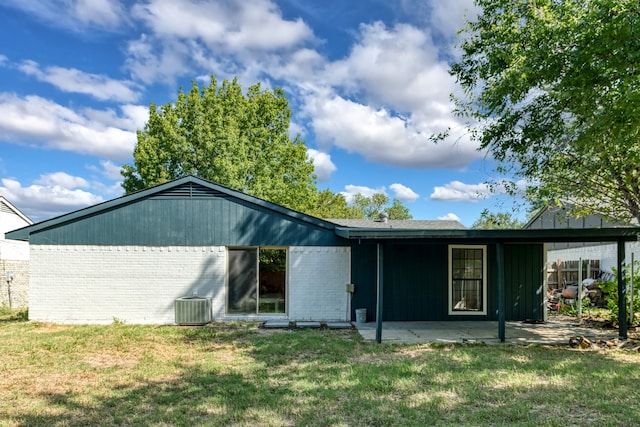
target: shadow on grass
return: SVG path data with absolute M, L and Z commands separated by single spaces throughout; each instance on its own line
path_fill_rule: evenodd
M 21 426 L 83 426 L 92 425 L 99 426 L 144 425 L 196 425 L 209 424 L 228 425 L 239 419 L 248 420 L 247 412 L 259 393 L 254 383 L 243 379 L 242 375 L 226 373 L 222 374 L 197 367 L 184 367 L 184 372 L 176 378 L 166 381 L 152 381 L 141 386 L 131 387 L 125 386 L 110 390 L 111 396 L 91 402 L 86 402 L 86 397 L 78 393 L 59 394 L 47 392 L 40 395 L 47 403 L 47 414 L 37 413 L 20 416 L 18 420 Z
M 638 355 L 622 360 L 618 353 L 573 351 L 562 348 L 464 345 L 440 347 L 426 346 L 379 345 L 365 342 L 353 331 L 302 330 L 298 331 L 257 331 L 252 327 L 240 324 L 206 328 L 180 328 L 170 337 L 195 355 L 188 363 L 179 358 L 170 360 L 166 366 L 173 368 L 165 374 L 133 373 L 133 377 L 102 388 L 104 396 L 91 390 L 73 390 L 67 393 L 40 392 L 38 396 L 46 402 L 41 410 L 22 411 L 22 415 L 13 418 L 15 424 L 24 426 L 139 425 L 503 425 L 599 425 L 640 424 L 640 409 L 636 391 L 640 375 Z M 222 351 L 215 342 L 221 342 L 232 357 L 223 360 L 218 357 Z

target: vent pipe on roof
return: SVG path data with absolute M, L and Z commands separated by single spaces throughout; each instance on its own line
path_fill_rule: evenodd
M 382 212 L 379 214 L 379 218 L 380 222 L 387 223 L 388 221 L 388 214 L 386 212 Z

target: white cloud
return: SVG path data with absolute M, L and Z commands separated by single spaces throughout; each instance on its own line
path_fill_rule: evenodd
M 109 100 L 121 102 L 128 102 L 135 101 L 139 98 L 140 93 L 133 89 L 135 83 L 128 81 L 121 81 L 112 79 L 104 75 L 86 73 L 74 68 L 64 68 L 55 66 L 45 67 L 41 67 L 37 62 L 28 60 L 23 62 L 16 67 L 26 74 L 35 77 L 36 79 L 53 85 L 59 89 L 66 92 L 86 94 L 100 100 Z
M 268 0 L 254 0 L 250 2 L 238 0 L 229 1 L 215 0 L 202 1 L 184 0 L 151 0 L 146 3 L 135 5 L 132 10 L 133 16 L 142 21 L 159 36 L 201 40 L 208 46 L 236 52 L 246 50 L 271 50 L 292 47 L 312 36 L 312 29 L 300 19 L 292 21 L 284 19 L 278 7 Z
M 101 169 L 97 170 L 105 177 L 111 180 L 117 181 L 118 180 L 122 180 L 122 177 L 120 173 L 121 169 L 121 166 L 117 165 L 110 161 L 106 160 L 101 160 L 100 163 Z
M 122 22 L 124 16 L 127 16 L 123 7 L 118 0 L 76 0 L 72 10 L 76 18 L 81 22 L 88 25 L 97 25 L 102 27 L 113 28 L 118 27 Z
M 336 170 L 336 166 L 332 161 L 330 155 L 319 151 L 314 149 L 307 149 L 307 156 L 312 160 L 314 167 L 314 171 L 317 176 L 318 182 L 325 182 L 329 180 L 332 173 Z
M 390 189 L 394 191 L 394 198 L 403 201 L 412 202 L 418 199 L 419 195 L 410 188 L 398 183 L 394 183 L 389 186 Z
M 491 192 L 489 185 L 485 183 L 473 184 L 466 184 L 459 181 L 453 181 L 443 186 L 439 186 L 435 187 L 433 192 L 430 196 L 430 200 L 441 201 L 451 201 L 474 202 L 480 201 L 488 197 Z
M 192 52 L 198 51 L 196 42 L 190 42 L 179 40 L 158 40 L 152 35 L 142 34 L 138 40 L 129 41 L 127 48 L 127 58 L 124 65 L 135 79 L 150 83 L 157 81 L 172 83 L 176 77 L 188 73 L 191 69 Z
M 377 193 L 386 194 L 386 188 L 384 187 L 376 188 L 372 188 L 364 186 L 358 186 L 349 184 L 345 186 L 345 191 L 339 193 L 344 196 L 348 203 L 352 203 L 351 202 L 356 194 L 360 194 L 366 197 L 370 197 Z
M 64 172 L 57 172 L 41 175 L 39 179 L 35 181 L 35 184 L 38 184 L 51 187 L 62 187 L 70 189 L 79 188 L 84 188 L 89 187 L 89 184 L 84 178 L 72 176 Z
M 463 28 L 466 20 L 473 20 L 481 9 L 476 5 L 474 0 L 457 0 L 450 2 L 433 1 L 430 5 L 432 9 L 429 22 L 432 28 L 449 40 L 455 39 L 459 30 Z
M 460 218 L 455 214 L 453 213 L 447 213 L 446 215 L 438 217 L 437 219 L 440 220 L 449 220 L 461 222 Z
M 14 94 L 0 93 L 0 132 L 3 136 L 4 140 L 31 145 L 39 145 L 45 148 L 56 149 L 94 155 L 105 158 L 123 160 L 130 157 L 136 142 L 136 133 L 93 120 L 87 116 L 43 98 L 36 96 L 20 97 Z M 131 113 L 131 109 L 126 112 Z
M 38 182 L 48 182 L 44 185 L 36 183 L 25 187 L 17 180 L 6 178 L 1 180 L 0 193 L 15 204 L 19 206 L 24 213 L 36 222 L 66 213 L 102 202 L 103 198 L 79 188 L 75 185 L 80 182 L 65 174 L 50 174 L 41 176 Z M 63 182 L 71 183 L 71 187 L 66 187 L 59 182 Z
M 309 98 L 304 110 L 309 117 L 318 142 L 322 146 L 334 145 L 350 152 L 355 152 L 372 161 L 404 167 L 425 168 L 462 168 L 472 161 L 483 156 L 476 149 L 476 145 L 466 140 L 446 141 L 436 144 L 429 140 L 432 132 L 439 132 L 445 129 L 428 129 L 424 123 L 415 123 L 399 116 L 395 116 L 385 109 L 378 109 L 336 96 L 330 97 L 319 96 L 315 98 Z
M 390 29 L 380 22 L 360 26 L 360 41 L 354 45 L 348 57 L 327 66 L 326 78 L 335 87 L 343 88 L 348 93 L 360 94 L 376 105 L 387 105 L 394 110 L 406 113 L 418 110 L 439 114 L 443 104 L 450 113 L 451 107 L 449 96 L 455 86 L 455 81 L 448 71 L 449 65 L 438 58 L 439 49 L 435 45 L 429 32 L 406 24 L 399 24 Z
M 121 112 L 121 116 L 113 109 L 98 110 L 89 108 L 82 109 L 81 112 L 90 120 L 101 124 L 105 126 L 110 126 L 133 132 L 143 129 L 149 118 L 149 109 L 147 106 L 127 104 L 119 106 Z
M 54 26 L 77 32 L 102 30 L 114 30 L 119 28 L 127 21 L 128 13 L 120 0 L 49 0 L 45 1 L 39 0 L 3 0 L 3 6 L 18 9 L 30 14 Z
M 302 19 L 286 20 L 276 4 L 268 0 L 257 0 L 249 2 L 238 0 L 227 1 L 219 0 L 151 0 L 143 4 L 137 4 L 132 9 L 132 16 L 147 28 L 138 40 L 129 43 L 126 65 L 135 77 L 147 81 L 171 81 L 178 76 L 189 73 L 192 68 L 204 69 L 206 73 L 214 72 L 218 75 L 241 75 L 253 67 L 256 75 L 264 72 L 262 64 L 256 62 L 259 57 L 267 58 L 270 52 L 282 55 L 287 51 L 293 51 L 305 42 L 313 39 L 313 31 Z

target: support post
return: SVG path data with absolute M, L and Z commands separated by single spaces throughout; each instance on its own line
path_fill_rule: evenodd
M 376 342 L 381 344 L 382 338 L 382 326 L 383 298 L 383 247 L 382 243 L 378 242 L 377 245 L 377 294 L 376 317 Z
M 619 338 L 626 340 L 627 338 L 627 312 L 626 307 L 627 303 L 626 292 L 626 276 L 625 271 L 626 267 L 625 262 L 625 241 L 621 239 L 617 241 L 617 246 L 618 290 L 618 310 L 619 332 Z
M 632 251 L 631 256 L 631 263 L 630 270 L 631 272 L 630 277 L 629 292 L 630 296 L 629 313 L 629 319 L 630 325 L 634 325 L 634 292 L 635 294 L 634 287 L 634 273 L 635 275 L 634 266 L 635 261 L 634 257 L 634 253 Z
M 504 261 L 504 245 L 501 241 L 496 244 L 496 258 L 497 276 L 498 298 L 498 337 L 501 342 L 505 342 L 505 284 Z
M 577 310 L 579 323 L 582 323 L 582 306 L 583 288 L 582 283 L 583 279 L 582 275 L 583 269 L 583 262 L 582 258 L 579 258 L 578 278 L 577 299 Z

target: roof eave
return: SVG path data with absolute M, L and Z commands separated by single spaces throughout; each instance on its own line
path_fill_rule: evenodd
M 427 230 L 399 229 L 373 229 L 336 227 L 336 235 L 348 239 L 372 240 L 409 239 L 425 239 L 442 240 L 455 239 L 514 242 L 597 242 L 620 241 L 637 241 L 640 234 L 640 227 L 625 227 L 590 229 L 567 229 L 563 230 L 543 229 L 530 230 L 516 229 L 484 230 L 471 229 Z

